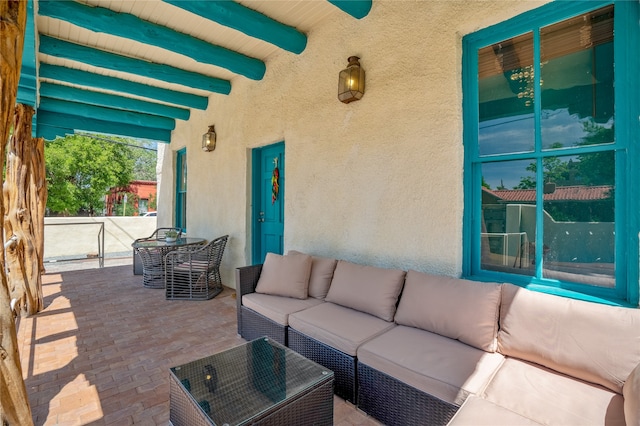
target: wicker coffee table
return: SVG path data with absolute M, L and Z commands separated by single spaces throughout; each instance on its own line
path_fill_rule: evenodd
M 260 338 L 245 344 L 217 354 L 170 369 L 170 419 L 173 426 L 212 425 L 242 425 L 251 424 L 274 425 L 331 425 L 333 421 L 333 395 L 334 377 L 333 372 L 268 338 Z

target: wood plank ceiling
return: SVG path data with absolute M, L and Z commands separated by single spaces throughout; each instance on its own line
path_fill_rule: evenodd
M 29 10 L 18 101 L 36 108 L 34 127 L 35 136 L 51 139 L 76 132 L 95 132 L 168 142 L 176 120 L 188 120 L 192 109 L 206 110 L 210 94 L 230 95 L 235 79 L 262 80 L 271 55 L 282 50 L 298 55 L 306 48 L 308 32 L 333 14 L 346 13 L 358 20 L 369 13 L 372 0 L 136 0 L 29 0 Z

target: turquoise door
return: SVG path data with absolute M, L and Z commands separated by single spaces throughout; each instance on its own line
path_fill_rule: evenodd
M 254 149 L 252 155 L 253 172 L 252 193 L 253 200 L 252 221 L 252 263 L 263 263 L 267 252 L 283 254 L 284 212 L 284 178 L 285 174 L 284 159 L 284 141 L 267 147 Z

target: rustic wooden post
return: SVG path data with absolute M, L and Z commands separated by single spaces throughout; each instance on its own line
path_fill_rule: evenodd
M 4 226 L 4 197 L 0 195 L 0 236 L 3 242 L 0 248 L 0 423 L 11 425 L 33 425 L 26 389 L 23 381 L 14 320 L 11 308 L 9 288 L 5 273 Z M 0 2 L 0 166 L 5 164 L 5 151 L 15 104 L 21 64 L 26 20 L 27 1 L 4 0 Z M 5 180 L 0 172 L 0 183 Z
M 29 193 L 30 197 L 29 202 L 31 209 L 34 237 L 37 244 L 36 250 L 38 259 L 38 266 L 40 275 L 45 273 L 44 260 L 44 222 L 48 193 L 46 183 L 46 171 L 44 154 L 45 138 L 34 138 L 31 144 L 30 167 L 31 176 L 29 181 L 30 187 Z M 38 292 L 42 298 L 42 291 L 41 278 L 38 281 Z M 41 309 L 45 307 L 41 303 Z
M 39 170 L 44 168 L 43 156 L 33 155 L 36 150 L 32 136 L 32 120 L 34 112 L 31 107 L 20 104 L 16 106 L 12 138 L 10 138 L 6 164 L 6 180 L 4 184 L 5 210 L 5 234 L 7 238 L 17 237 L 16 243 L 7 248 L 5 254 L 12 299 L 17 299 L 21 312 L 26 315 L 32 315 L 43 309 L 43 302 L 41 276 L 42 264 L 39 248 L 43 246 L 42 242 L 37 240 L 37 236 L 42 236 L 42 232 L 44 217 L 40 218 L 43 223 L 38 223 L 38 218 L 41 207 L 35 182 L 30 181 L 36 176 L 41 176 L 45 173 Z

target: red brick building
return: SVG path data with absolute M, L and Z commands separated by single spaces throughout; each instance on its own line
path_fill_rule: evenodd
M 134 215 L 142 215 L 150 211 L 155 211 L 157 207 L 150 208 L 151 204 L 156 200 L 157 194 L 157 181 L 147 181 L 137 180 L 130 182 L 129 186 L 111 188 L 106 200 L 105 207 L 106 211 L 105 216 L 113 216 L 115 211 L 116 206 L 123 202 L 125 195 L 127 196 L 128 205 L 134 204 Z M 127 215 L 131 215 L 129 212 Z

